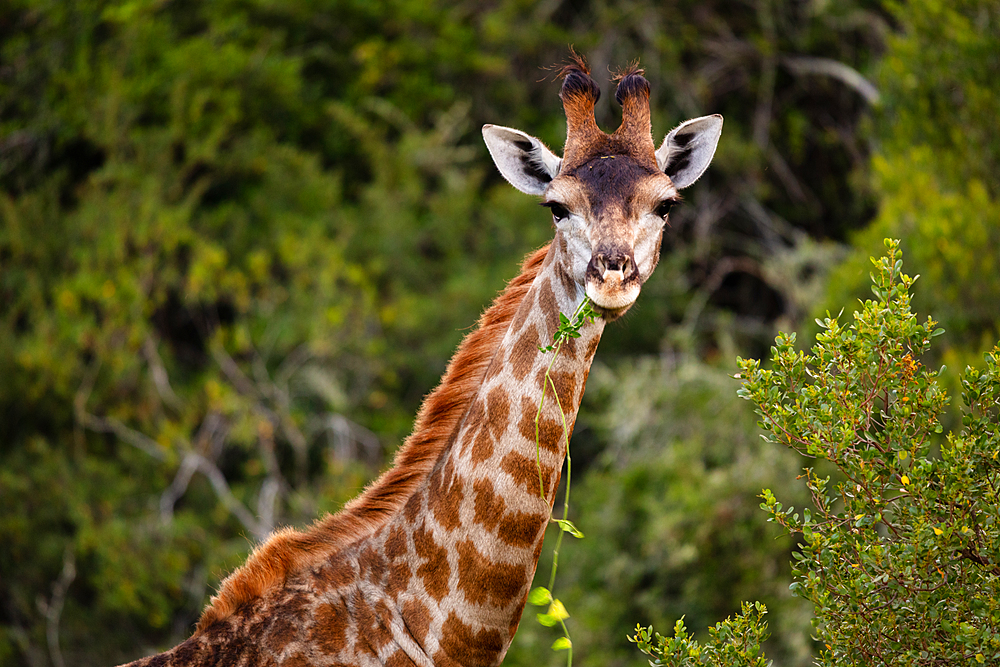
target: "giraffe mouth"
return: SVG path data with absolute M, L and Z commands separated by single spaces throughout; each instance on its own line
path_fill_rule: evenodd
M 626 281 L 610 279 L 599 282 L 588 280 L 586 288 L 586 292 L 595 310 L 607 321 L 611 321 L 621 316 L 635 303 L 641 288 L 638 280 Z
M 604 247 L 595 252 L 588 265 L 586 273 L 586 293 L 595 307 L 602 315 L 606 321 L 617 319 L 635 302 L 641 289 L 641 280 L 631 250 L 612 247 Z

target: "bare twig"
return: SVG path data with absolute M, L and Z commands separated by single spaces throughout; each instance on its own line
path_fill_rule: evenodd
M 210 460 L 194 451 L 189 451 L 185 455 L 174 481 L 161 498 L 160 506 L 161 516 L 170 517 L 174 504 L 186 489 L 195 470 L 202 472 L 209 480 L 219 499 L 256 538 L 263 539 L 270 532 L 270 528 L 264 528 L 244 505 L 233 494 L 221 470 Z M 130 428 L 115 418 L 100 418 L 88 413 L 84 413 L 77 418 L 85 427 L 101 432 L 111 432 L 126 442 L 144 451 L 151 456 L 160 460 L 167 459 L 167 452 L 160 444 L 138 431 Z
M 741 272 L 756 276 L 763 279 L 759 263 L 751 258 L 743 257 L 727 257 L 719 261 L 712 272 L 690 301 L 685 311 L 685 317 L 679 329 L 686 332 L 684 339 L 693 340 L 696 326 L 699 319 L 712 295 L 720 288 L 723 281 L 730 273 Z
M 757 0 L 758 18 L 766 45 L 766 51 L 761 54 L 761 71 L 757 94 L 757 102 L 753 122 L 753 138 L 755 143 L 761 150 L 765 150 L 768 146 L 777 67 L 777 46 L 776 31 L 771 0 Z
M 834 78 L 860 94 L 870 105 L 877 105 L 880 101 L 880 95 L 876 87 L 856 70 L 845 63 L 829 58 L 806 56 L 782 56 L 780 60 L 781 64 L 794 73 L 801 75 L 810 74 Z
M 223 348 L 221 345 L 215 344 L 210 345 L 212 356 L 226 377 L 241 394 L 258 398 L 260 397 L 260 393 L 254 384 L 242 371 L 239 366 Z
M 334 457 L 340 460 L 347 460 L 357 458 L 361 458 L 370 464 L 376 462 L 382 445 L 375 433 L 339 414 L 330 414 L 325 420 L 325 425 L 331 437 L 331 443 Z
M 219 468 L 213 462 L 194 452 L 189 452 L 185 458 L 191 458 L 199 471 L 208 478 L 218 498 L 227 508 L 258 541 L 266 538 L 270 531 L 270 527 L 257 520 L 241 501 L 234 496 L 225 477 Z
M 130 428 L 118 419 L 111 417 L 104 418 L 98 417 L 87 412 L 78 412 L 77 421 L 84 427 L 94 431 L 114 434 L 127 443 L 143 451 L 154 458 L 163 461 L 168 458 L 168 451 L 159 443 L 138 431 Z
M 194 449 L 207 454 L 210 460 L 215 460 L 220 453 L 228 432 L 228 428 L 222 416 L 215 412 L 210 412 L 205 418 L 194 439 Z M 160 502 L 160 509 L 161 519 L 165 522 L 172 520 L 174 505 L 185 493 L 193 475 L 198 469 L 198 460 L 185 455 L 172 483 L 161 495 Z
M 149 366 L 152 379 L 157 392 L 164 404 L 176 410 L 180 408 L 181 402 L 172 389 L 166 369 L 158 352 L 156 343 L 152 337 L 147 337 L 143 346 L 143 354 Z
M 257 512 L 259 519 L 259 528 L 265 536 L 274 529 L 275 512 L 278 496 L 281 489 L 281 482 L 274 477 L 268 476 L 264 481 L 258 494 L 257 505 Z
M 795 175 L 793 171 L 778 151 L 771 147 L 766 152 L 768 162 L 776 174 L 792 200 L 799 203 L 804 203 L 808 202 L 817 203 L 817 198 L 800 181 Z
M 185 456 L 170 486 L 165 489 L 161 495 L 159 504 L 161 520 L 166 523 L 172 520 L 174 507 L 176 503 L 185 493 L 192 478 L 198 467 L 197 461 L 194 457 Z
M 212 345 L 212 355 L 223 372 L 240 394 L 256 400 L 254 408 L 269 421 L 279 427 L 293 449 L 296 463 L 296 482 L 301 483 L 305 481 L 308 455 L 308 442 L 291 418 L 288 409 L 289 399 L 286 392 L 281 389 L 270 380 L 262 359 L 257 354 L 254 365 L 257 378 L 256 383 L 246 376 L 237 364 L 221 345 Z M 268 397 L 277 405 L 278 409 L 273 409 L 264 403 Z
M 65 662 L 61 651 L 59 637 L 59 626 L 68 588 L 76 578 L 75 556 L 72 544 L 68 544 L 64 552 L 63 567 L 58 579 L 53 583 L 51 598 L 47 601 L 40 598 L 37 603 L 46 620 L 46 637 L 50 657 L 53 667 L 65 667 Z

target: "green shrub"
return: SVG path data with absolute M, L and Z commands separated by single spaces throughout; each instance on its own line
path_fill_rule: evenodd
M 762 506 L 774 521 L 803 539 L 795 556 L 792 590 L 815 605 L 814 631 L 823 645 L 819 664 L 914 665 L 974 663 L 996 664 L 1000 657 L 1000 531 L 997 526 L 1000 437 L 996 416 L 1000 392 L 1000 347 L 985 355 L 985 370 L 968 369 L 962 383 L 965 409 L 961 431 L 942 438 L 939 418 L 948 400 L 936 373 L 920 363 L 937 331 L 932 320 L 919 323 L 910 308 L 910 288 L 915 279 L 903 274 L 898 242 L 886 240 L 887 256 L 875 261 L 873 300 L 866 301 L 849 327 L 828 316 L 810 354 L 794 350 L 794 336 L 779 335 L 773 350 L 773 370 L 762 370 L 758 361 L 740 360 L 745 385 L 739 394 L 757 405 L 768 440 L 821 460 L 827 475 L 811 467 L 802 475 L 812 497 L 813 510 L 787 508 L 767 489 Z
M 763 604 L 757 602 L 753 604 L 743 603 L 740 613 L 717 624 L 709 629 L 710 641 L 703 645 L 690 638 L 682 618 L 675 623 L 673 638 L 666 638 L 652 631 L 652 627 L 645 628 L 637 626 L 635 635 L 629 638 L 640 650 L 653 658 L 649 663 L 655 667 L 731 667 L 735 665 L 746 665 L 750 667 L 766 667 L 768 663 L 761 652 L 761 645 L 767 637 L 767 625 L 762 618 L 768 611 Z

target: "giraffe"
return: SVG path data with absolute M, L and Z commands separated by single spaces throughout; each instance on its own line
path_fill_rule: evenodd
M 594 107 L 601 93 L 583 58 L 575 54 L 563 69 L 560 95 L 567 120 L 567 137 L 561 159 L 537 139 L 514 128 L 484 125 L 484 141 L 500 173 L 519 191 L 542 197 L 556 228 L 552 242 L 526 257 L 521 271 L 500 294 L 453 356 L 439 386 L 424 400 L 412 432 L 387 471 L 339 513 L 323 517 L 307 530 L 282 529 L 256 548 L 245 564 L 223 581 L 190 638 L 167 652 L 135 661 L 132 666 L 226 665 L 298 667 L 308 665 L 371 667 L 487 667 L 501 663 L 518 626 L 550 518 L 568 442 L 562 418 L 571 432 L 602 329 L 629 309 L 657 263 L 670 204 L 708 168 L 721 133 L 721 115 L 687 120 L 669 133 L 657 150 L 650 135 L 649 84 L 636 64 L 618 77 L 616 97 L 624 112 L 619 129 L 607 135 L 595 124 Z M 544 351 L 559 326 L 559 315 L 574 313 L 586 295 L 597 313 L 558 353 Z

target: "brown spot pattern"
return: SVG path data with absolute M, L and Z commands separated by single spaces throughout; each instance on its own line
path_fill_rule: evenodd
M 501 461 L 501 469 L 513 478 L 516 484 L 532 495 L 539 494 L 539 474 L 536 460 L 515 452 L 509 452 Z M 541 475 L 542 485 L 547 489 L 551 484 L 552 468 L 543 464 L 541 468 Z
M 522 300 L 510 324 L 510 331 L 516 333 L 521 331 L 525 324 L 529 316 L 534 311 L 534 300 L 526 298 L 530 295 L 530 288 L 529 291 Z
M 535 327 L 531 326 L 525 331 L 512 347 L 509 360 L 511 372 L 514 378 L 519 382 L 523 382 L 531 369 L 539 352 L 539 340 Z
M 386 587 L 386 592 L 395 599 L 402 593 L 406 591 L 412 574 L 409 564 L 404 561 L 400 561 L 390 565 L 389 575 Z
M 548 521 L 548 516 L 539 514 L 516 512 L 511 512 L 504 515 L 499 524 L 498 537 L 506 543 L 514 547 L 525 548 L 532 546 L 539 537 Z
M 547 418 L 543 415 L 538 419 L 537 430 L 538 443 L 543 449 L 559 454 L 559 444 L 564 435 L 562 423 L 553 418 Z M 521 436 L 530 442 L 536 442 L 536 430 L 537 404 L 525 396 L 522 403 L 522 416 L 518 424 L 518 430 Z
M 342 589 L 354 583 L 356 574 L 352 563 L 346 558 L 342 556 L 333 558 L 325 563 L 313 573 L 312 578 L 313 586 L 317 593 L 323 593 Z
M 323 604 L 318 607 L 315 614 L 315 623 L 310 633 L 310 643 L 323 653 L 330 654 L 336 653 L 344 648 L 346 641 L 346 633 L 350 623 L 350 618 L 343 602 L 335 604 Z
M 269 630 L 267 638 L 265 642 L 276 653 L 281 651 L 297 636 L 298 626 L 302 619 L 292 614 L 275 618 Z
M 509 636 L 512 640 L 518 627 L 527 600 L 528 594 L 527 591 L 523 596 L 515 609 L 510 621 L 509 630 Z
M 426 561 L 417 569 L 417 575 L 423 580 L 425 591 L 439 603 L 449 591 L 450 568 L 447 558 L 447 550 L 436 543 L 431 532 L 422 525 L 414 531 L 414 546 L 419 556 Z
M 374 611 L 360 592 L 356 592 L 351 600 L 352 606 L 357 623 L 357 640 L 355 645 L 358 650 L 370 653 L 373 657 L 377 657 L 378 651 L 393 639 L 391 635 L 380 622 Z
M 406 504 L 404 508 L 404 515 L 408 522 L 413 523 L 419 514 L 422 508 L 422 494 L 418 493 L 415 493 Z
M 467 428 L 469 432 L 473 432 L 480 427 L 485 417 L 485 412 L 484 403 L 478 399 L 471 406 L 465 421 L 465 428 Z
M 575 409 L 577 405 L 576 388 L 576 380 L 574 374 L 565 372 L 550 371 L 547 379 L 543 368 L 535 379 L 539 387 L 544 387 L 549 397 L 552 397 L 552 389 L 554 387 L 563 411 L 568 412 Z
M 499 439 L 506 430 L 510 412 L 510 399 L 505 389 L 501 387 L 496 387 L 489 392 L 487 399 L 487 410 L 488 414 L 487 423 L 491 433 L 495 439 Z
M 487 428 L 482 428 L 477 435 L 472 446 L 471 457 L 474 464 L 478 464 L 491 458 L 493 454 L 494 450 L 493 440 Z
M 475 523 L 483 525 L 486 530 L 491 531 L 495 528 L 500 518 L 506 509 L 506 504 L 502 497 L 496 494 L 493 484 L 489 479 L 481 479 L 474 482 L 475 502 Z
M 426 640 L 430 625 L 431 619 L 430 611 L 421 601 L 410 599 L 403 603 L 401 613 L 404 623 L 411 635 L 418 643 L 423 644 Z
M 433 663 L 436 667 L 465 667 L 465 666 L 451 658 L 443 649 L 439 649 L 432 657 Z
M 483 381 L 484 385 L 501 373 L 503 369 L 503 361 L 499 356 L 493 359 L 487 370 Z
M 360 568 L 360 574 L 361 578 L 374 583 L 379 583 L 385 570 L 385 562 L 381 555 L 369 545 L 358 557 L 358 561 Z
M 592 360 L 596 352 L 598 345 L 600 341 L 600 336 L 594 336 L 591 340 L 588 346 L 586 353 L 585 360 L 588 362 Z M 589 367 L 588 370 L 589 373 Z
M 448 657 L 467 667 L 489 667 L 495 664 L 500 654 L 506 646 L 504 638 L 498 630 L 492 629 L 484 629 L 476 631 L 461 621 L 454 612 L 451 612 L 442 627 L 441 647 Z M 435 655 L 436 664 L 442 664 Z
M 539 306 L 545 317 L 546 327 L 544 340 L 551 340 L 557 330 L 559 323 L 559 307 L 550 281 L 546 280 L 540 288 L 539 297 Z
M 567 296 L 571 297 L 576 294 L 577 285 L 566 269 L 562 262 L 559 262 L 556 266 L 556 271 L 561 284 L 564 291 Z
M 300 652 L 298 652 L 286 658 L 280 662 L 281 667 L 312 667 L 313 662 Z
M 577 343 L 575 338 L 567 338 L 563 343 L 560 349 L 560 356 L 565 360 L 575 360 L 577 356 Z
M 464 496 L 462 479 L 454 473 L 453 461 L 449 458 L 448 462 L 431 477 L 428 493 L 428 505 L 438 523 L 447 530 L 454 530 L 460 523 L 459 509 Z
M 393 526 L 389 532 L 384 545 L 384 550 L 386 558 L 392 561 L 397 559 L 407 554 L 408 550 L 408 545 L 405 532 L 400 526 Z
M 385 667 L 416 667 L 416 663 L 402 650 L 398 650 L 397 652 L 389 656 L 384 663 Z

